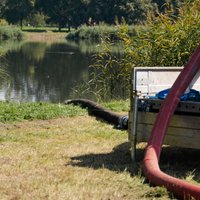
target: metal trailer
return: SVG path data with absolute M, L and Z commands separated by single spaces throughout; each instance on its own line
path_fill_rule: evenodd
M 132 159 L 135 160 L 136 158 L 136 147 L 137 143 L 142 142 L 147 142 L 149 137 L 155 120 L 163 100 L 150 98 L 160 91 L 171 87 L 182 69 L 182 67 L 135 67 L 132 72 L 130 106 L 128 127 L 129 127 L 128 133 L 128 137 L 130 142 L 131 154 Z M 200 149 L 200 102 L 185 101 L 181 101 L 178 106 L 168 128 L 167 133 L 164 144 L 172 146 L 189 148 Z M 200 79 L 198 73 L 190 85 L 187 90 L 194 89 L 200 91 Z

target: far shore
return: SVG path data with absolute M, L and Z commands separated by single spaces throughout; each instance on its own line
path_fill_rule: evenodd
M 65 40 L 67 33 L 65 32 L 56 32 L 49 31 L 45 32 L 24 32 L 25 34 L 25 39 L 31 41 L 47 41 L 51 42 L 57 40 Z

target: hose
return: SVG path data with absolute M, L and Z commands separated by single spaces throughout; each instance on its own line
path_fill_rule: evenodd
M 114 125 L 118 128 L 120 129 L 127 130 L 128 128 L 128 116 L 126 115 L 121 115 L 115 112 L 113 112 L 107 109 L 92 101 L 87 99 L 71 99 L 73 100 L 68 100 L 64 103 L 66 104 L 70 104 L 79 105 L 84 108 L 87 108 L 89 112 L 89 114 L 94 115 L 94 116 L 102 119 L 105 121 Z
M 166 187 L 169 191 L 173 192 L 177 197 L 185 199 L 189 199 L 193 198 L 199 200 L 200 200 L 200 186 L 196 186 L 174 177 L 168 175 L 161 171 L 158 164 L 162 147 L 163 142 L 165 137 L 167 128 L 173 115 L 178 103 L 179 103 L 181 96 L 186 90 L 189 85 L 192 81 L 196 74 L 200 69 L 200 44 L 192 55 L 189 61 L 185 66 L 181 72 L 170 90 L 170 91 L 162 105 L 159 112 L 155 122 L 147 145 L 145 154 L 143 162 L 143 171 L 145 175 L 153 185 L 162 186 Z

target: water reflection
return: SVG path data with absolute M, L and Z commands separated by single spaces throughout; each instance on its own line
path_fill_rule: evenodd
M 8 100 L 36 102 L 42 101 L 55 102 L 62 102 L 68 98 L 72 89 L 76 83 L 81 81 L 84 79 L 88 79 L 86 75 L 91 61 L 91 52 L 82 52 L 79 46 L 71 45 L 66 42 L 62 42 L 49 44 L 41 42 L 27 42 L 23 43 L 16 48 L 8 50 L 5 56 L 7 64 L 7 69 L 10 75 L 10 83 L 9 87 L 3 82 L 1 86 L 0 97 L 1 100 Z

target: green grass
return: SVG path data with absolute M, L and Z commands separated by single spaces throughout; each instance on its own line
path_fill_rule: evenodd
M 23 26 L 22 30 L 26 32 L 46 32 L 50 31 L 55 32 L 59 32 L 58 28 L 56 27 L 39 27 L 27 26 Z M 66 32 L 69 30 L 66 28 L 62 28 L 60 32 Z
M 18 102 L 20 103 L 14 102 L 2 102 L 4 101 L 0 102 L 0 122 L 7 123 L 5 122 L 10 122 L 26 120 L 32 120 L 37 119 L 46 120 L 55 118 L 60 117 L 70 117 L 84 115 L 87 113 L 87 109 L 83 109 L 78 106 L 60 104 L 44 103 L 46 102 L 40 103 L 30 103 Z M 128 112 L 129 108 L 129 102 L 128 100 L 124 101 L 123 100 L 119 101 L 113 101 L 105 103 L 102 103 L 103 106 L 113 111 L 120 112 Z
M 66 116 L 70 117 L 78 115 L 82 115 L 86 114 L 86 110 L 84 110 L 79 107 L 74 107 L 71 105 L 56 104 L 44 103 L 25 103 L 5 102 L 0 102 L 0 122 L 4 122 L 2 123 L 9 122 L 27 120 L 41 119 L 44 120 L 50 119 L 58 117 L 62 117 Z
M 145 178 L 142 174 L 141 169 L 141 163 L 144 153 L 145 144 L 141 143 L 137 145 L 137 152 L 138 160 L 133 164 L 130 159 L 129 144 L 127 141 L 127 132 L 115 129 L 112 126 L 86 114 L 86 110 L 83 110 L 77 106 L 59 104 L 39 103 L 24 103 L 0 102 L 0 116 L 8 116 L 3 122 L 8 122 L 18 120 L 22 120 L 21 122 L 7 123 L 0 123 L 0 193 L 0 199 L 32 199 L 70 199 L 74 200 L 81 199 L 91 199 L 95 200 L 106 199 L 116 199 L 130 200 L 134 199 L 149 200 L 157 199 L 168 200 L 175 200 L 172 194 L 168 193 L 164 187 L 153 187 L 149 184 L 145 183 Z M 186 180 L 193 183 L 198 184 L 200 179 L 199 175 L 200 165 L 199 150 L 191 150 L 187 149 L 173 148 L 167 146 L 163 148 L 160 164 L 161 169 L 169 174 Z M 104 106 L 115 111 L 128 111 L 129 100 L 125 101 L 115 101 L 101 104 Z M 47 119 L 45 120 L 32 120 L 34 119 Z M 183 159 L 187 156 L 187 160 Z
M 113 100 L 109 102 L 102 103 L 102 105 L 111 110 L 117 112 L 127 112 L 129 111 L 130 101 L 128 100 Z
M 59 199 L 57 200 L 66 199 L 74 200 L 81 199 L 85 200 L 90 199 L 96 200 L 105 199 L 120 199 L 129 200 L 133 199 L 150 200 L 159 195 L 161 200 L 168 200 L 168 193 L 161 191 L 151 189 L 148 184 L 144 184 L 140 171 L 134 169 L 130 159 L 126 131 L 116 130 L 112 126 L 97 120 L 94 117 L 86 116 L 77 116 L 72 118 L 66 117 L 49 120 L 38 120 L 18 122 L 10 124 L 1 124 L 0 145 L 0 199 L 31 199 Z

